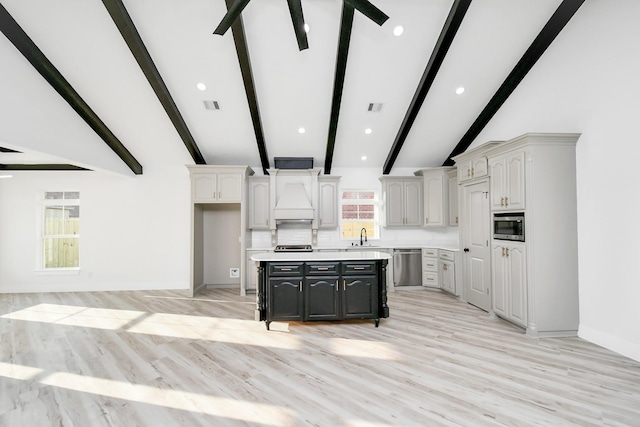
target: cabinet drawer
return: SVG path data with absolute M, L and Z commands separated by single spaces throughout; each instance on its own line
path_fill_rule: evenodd
M 437 257 L 438 255 L 438 250 L 436 249 L 422 249 L 422 253 L 423 257 Z
M 339 274 L 339 262 L 314 262 L 312 263 L 306 263 L 306 275 L 314 275 Z
M 455 256 L 454 252 L 446 250 L 441 250 L 440 253 L 440 258 L 445 260 L 454 261 L 455 261 Z
M 423 270 L 428 271 L 437 271 L 438 266 L 438 262 L 437 258 L 433 258 L 423 257 Z
M 280 276 L 299 275 L 303 275 L 303 263 L 295 263 L 278 262 L 274 263 L 269 263 L 269 276 Z
M 423 272 L 423 286 L 430 287 L 439 287 L 438 276 L 438 274 L 434 272 Z
M 346 275 L 351 274 L 375 274 L 376 272 L 375 267 L 375 263 L 365 262 L 342 262 L 343 269 L 342 267 L 342 273 Z

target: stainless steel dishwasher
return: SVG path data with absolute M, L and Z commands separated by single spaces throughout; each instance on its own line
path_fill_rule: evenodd
M 393 252 L 393 277 L 394 287 L 411 286 L 422 286 L 422 253 L 421 249 L 395 249 Z

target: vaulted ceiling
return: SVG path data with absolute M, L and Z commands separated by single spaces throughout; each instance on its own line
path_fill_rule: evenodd
M 570 22 L 584 0 L 374 0 L 370 1 L 390 18 L 380 26 L 352 6 L 354 0 L 302 0 L 303 21 L 308 24 L 308 48 L 300 51 L 287 0 L 252 0 L 224 36 L 212 34 L 235 0 L 55 0 L 0 0 L 0 94 L 0 169 L 83 168 L 138 174 L 157 163 L 246 164 L 267 169 L 274 166 L 273 157 L 313 157 L 315 165 L 330 174 L 332 167 L 378 166 L 384 174 L 396 167 L 428 167 L 451 163 L 450 157 L 466 149 Z M 397 25 L 405 30 L 399 37 L 392 34 Z

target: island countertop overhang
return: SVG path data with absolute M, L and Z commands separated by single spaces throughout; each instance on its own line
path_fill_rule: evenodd
M 389 260 L 393 257 L 387 253 L 375 251 L 345 251 L 337 252 L 330 251 L 324 252 L 272 252 L 256 254 L 251 256 L 251 260 L 258 262 L 264 261 L 268 262 L 289 261 L 313 262 L 322 261 L 364 261 Z

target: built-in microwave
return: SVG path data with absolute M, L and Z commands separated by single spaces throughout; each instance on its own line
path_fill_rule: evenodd
M 525 216 L 523 212 L 516 213 L 495 213 L 493 217 L 493 238 L 500 240 L 525 241 Z

